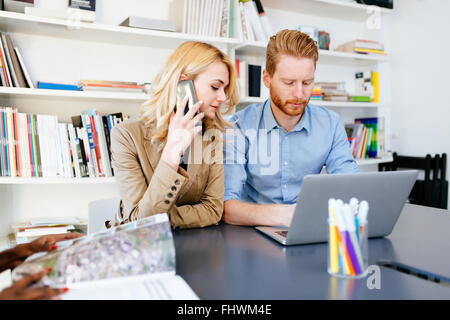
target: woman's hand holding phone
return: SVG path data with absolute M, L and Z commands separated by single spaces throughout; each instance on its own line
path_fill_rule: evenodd
M 199 100 L 184 116 L 184 110 L 189 98 L 185 97 L 182 102 L 182 106 L 177 106 L 176 112 L 173 111 L 170 117 L 167 139 L 167 141 L 161 156 L 161 159 L 167 163 L 172 168 L 176 171 L 178 168 L 181 158 L 186 150 L 190 145 L 195 136 L 202 130 L 202 126 L 196 126 L 196 124 L 202 120 L 204 116 L 204 113 L 200 113 L 196 114 L 203 102 Z

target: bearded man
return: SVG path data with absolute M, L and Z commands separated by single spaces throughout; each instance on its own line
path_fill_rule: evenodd
M 270 98 L 261 104 L 253 104 L 236 113 L 229 121 L 235 126 L 225 135 L 224 152 L 224 163 L 225 185 L 223 222 L 231 224 L 253 226 L 257 225 L 270 226 L 289 226 L 304 177 L 309 174 L 319 174 L 325 165 L 327 173 L 358 173 L 359 169 L 352 156 L 344 127 L 337 113 L 320 106 L 309 105 L 314 85 L 314 76 L 319 55 L 317 45 L 307 34 L 294 30 L 282 30 L 270 38 L 266 53 L 266 66 L 263 72 L 263 82 L 270 91 Z

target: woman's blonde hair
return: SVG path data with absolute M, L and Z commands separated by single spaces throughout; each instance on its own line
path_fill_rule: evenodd
M 223 62 L 227 66 L 229 73 L 229 83 L 225 90 L 227 97 L 226 105 L 227 109 L 225 113 L 229 113 L 238 102 L 239 98 L 236 86 L 236 77 L 233 65 L 227 55 L 214 46 L 206 43 L 193 41 L 183 42 L 169 57 L 161 71 L 157 74 L 150 88 L 150 98 L 141 108 L 141 113 L 140 118 L 145 124 L 153 126 L 152 135 L 152 142 L 157 143 L 163 142 L 167 136 L 170 115 L 176 104 L 176 96 L 177 86 L 181 74 L 185 74 L 188 78 L 193 80 L 210 65 L 217 61 Z M 203 118 L 206 130 L 214 128 L 224 132 L 226 126 L 231 126 L 223 118 L 219 108 L 214 120 Z

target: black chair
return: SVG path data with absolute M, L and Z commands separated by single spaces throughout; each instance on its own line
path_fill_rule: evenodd
M 433 159 L 429 153 L 424 157 L 399 156 L 397 153 L 393 153 L 393 162 L 379 164 L 378 167 L 379 171 L 395 171 L 400 168 L 405 169 L 416 169 L 424 171 L 424 179 L 416 181 L 409 196 L 409 202 L 415 204 L 445 209 L 447 209 L 448 201 L 448 182 L 446 179 L 446 169 L 447 157 L 445 152 L 440 157 L 437 153 Z

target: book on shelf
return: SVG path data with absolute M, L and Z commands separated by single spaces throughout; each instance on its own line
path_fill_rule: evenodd
M 5 33 L 0 32 L 0 85 L 7 87 L 34 88 L 22 56 L 18 47 L 14 46 L 13 42 L 10 35 Z
M 262 5 L 261 0 L 254 0 L 258 13 L 259 16 L 265 33 L 266 38 L 269 39 L 272 35 L 276 34 L 273 31 L 270 21 Z
M 62 83 L 58 83 L 38 81 L 37 84 L 37 89 L 59 90 L 77 91 L 79 90 L 77 85 L 67 84 Z
M 32 81 L 25 64 L 19 49 L 20 48 L 16 47 L 14 49 L 16 53 L 18 60 L 26 81 L 26 86 L 24 87 L 33 88 L 34 88 L 33 82 Z
M 74 19 L 87 22 L 95 22 L 96 14 L 96 0 L 69 0 L 68 7 L 67 11 L 69 15 L 69 19 Z
M 3 44 L 2 38 L 0 35 L 0 62 L 2 66 L 2 76 L 1 78 L 2 82 L 2 86 L 9 87 L 13 86 L 9 69 L 7 62 L 6 53 L 6 49 L 4 45 Z
M 379 72 L 377 71 L 372 71 L 371 74 L 371 82 L 373 89 L 373 96 L 372 101 L 375 102 L 379 102 L 380 89 L 379 80 Z
M 183 15 L 182 32 L 185 33 L 193 34 L 216 37 L 229 37 L 232 10 L 231 9 L 231 4 L 232 0 L 184 0 Z
M 76 217 L 39 217 L 37 218 L 33 218 L 28 221 L 12 225 L 11 228 L 15 244 L 30 242 L 41 236 L 52 234 L 58 234 L 72 232 L 86 233 L 87 229 L 87 220 Z
M 22 11 L 27 15 L 49 18 L 61 19 L 73 23 L 78 21 L 89 22 L 95 22 L 96 10 L 96 0 L 70 0 L 65 2 L 65 4 L 60 4 L 56 5 L 56 7 L 54 3 L 47 4 L 46 2 L 40 1 L 33 7 L 27 7 Z
M 317 85 L 315 85 L 312 92 L 310 99 L 310 101 L 321 101 L 323 100 L 322 91 L 321 87 Z
M 340 101 L 344 102 L 349 100 L 349 95 L 345 87 L 345 82 L 315 82 L 315 87 L 320 87 L 321 92 L 323 101 Z
M 80 80 L 78 83 L 79 90 L 86 91 L 104 91 L 125 92 L 129 92 L 140 93 L 145 91 L 145 84 L 140 84 L 136 82 L 111 81 L 101 80 Z
M 24 13 L 24 8 L 31 7 L 34 5 L 34 0 L 3 0 L 4 9 L 3 10 L 21 13 Z
M 357 96 L 354 95 L 350 96 L 351 101 L 354 102 L 371 102 L 372 100 L 370 96 Z
M 209 36 L 235 38 L 240 40 L 261 41 L 267 41 L 269 37 L 273 34 L 269 19 L 260 0 L 184 0 L 182 28 L 183 33 L 195 34 Z
M 129 16 L 123 21 L 118 25 L 123 26 L 137 28 L 162 31 L 175 32 L 176 30 L 176 26 L 174 21 L 166 20 L 154 19 L 145 17 L 133 16 Z
M 31 114 L 18 112 L 17 108 L 0 107 L 0 176 L 5 177 L 64 177 L 68 178 L 79 177 L 110 177 L 114 174 L 111 166 L 110 139 L 110 133 L 113 127 L 128 118 L 121 113 L 117 113 L 105 115 L 100 115 L 96 109 L 90 109 L 72 117 L 72 123 L 59 123 L 56 115 Z
M 384 117 L 370 117 L 368 118 L 356 118 L 353 124 L 345 124 L 345 127 L 352 154 L 355 159 L 368 158 L 377 158 L 386 152 L 384 144 L 385 139 L 384 134 Z
M 241 0 L 241 2 L 243 2 L 244 13 L 246 17 L 246 23 L 250 24 L 246 27 L 251 29 L 255 37 L 255 40 L 258 41 L 264 42 L 268 40 L 268 38 L 265 33 L 264 30 L 261 19 L 260 19 L 256 6 L 255 2 L 253 0 L 249 0 L 245 1 Z
M 79 238 L 58 243 L 58 248 L 52 252 L 36 254 L 30 257 L 22 264 L 14 269 L 12 276 L 14 282 L 26 275 L 38 272 L 47 268 L 51 268 L 50 272 L 40 280 L 39 284 L 55 287 L 66 287 L 70 290 L 60 297 L 64 299 L 114 299 L 118 300 L 129 299 L 198 299 L 198 297 L 186 282 L 175 271 L 175 247 L 169 221 L 167 214 L 162 213 L 112 228 L 104 232 L 95 233 Z
M 259 65 L 248 64 L 248 75 L 249 79 L 248 84 L 249 89 L 248 90 L 249 94 L 247 94 L 251 97 L 260 97 L 261 95 L 261 80 L 262 67 Z
M 235 63 L 237 72 L 237 76 L 239 87 L 240 97 L 257 97 L 266 98 L 270 96 L 269 91 L 264 84 L 262 80 L 263 78 L 263 66 L 255 64 L 251 64 L 244 60 L 239 58 L 235 58 Z
M 15 88 L 16 87 L 27 88 L 22 70 L 9 34 L 2 33 L 1 36 L 3 44 L 6 49 L 5 51 L 7 59 L 7 63 L 10 69 L 10 71 Z
M 385 55 L 384 45 L 379 42 L 371 40 L 359 39 L 353 40 L 340 45 L 334 50 L 336 51 L 354 53 L 371 54 L 369 53 Z

